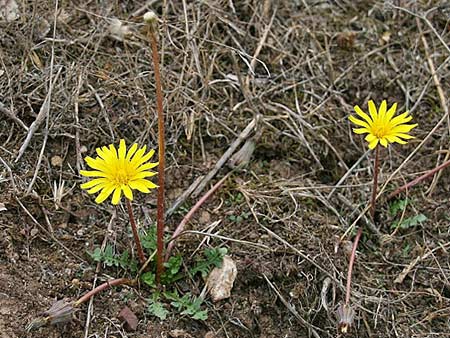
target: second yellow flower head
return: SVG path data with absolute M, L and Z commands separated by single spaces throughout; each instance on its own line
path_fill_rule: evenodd
M 394 103 L 387 111 L 387 105 L 386 100 L 383 100 L 378 110 L 378 112 L 374 102 L 371 99 L 368 103 L 370 116 L 364 112 L 362 110 L 359 106 L 355 106 L 354 109 L 357 114 L 361 119 L 351 116 L 349 117 L 350 121 L 363 128 L 354 128 L 353 131 L 358 134 L 369 134 L 364 138 L 369 144 L 369 149 L 374 149 L 379 143 L 386 148 L 389 143 L 396 142 L 402 144 L 406 144 L 405 140 L 414 138 L 408 134 L 418 124 L 406 124 L 413 118 L 406 112 L 394 117 L 398 103 Z
M 100 192 L 95 201 L 100 204 L 104 201 L 113 193 L 112 202 L 115 205 L 120 202 L 122 191 L 128 200 L 133 200 L 133 195 L 132 190 L 135 189 L 148 194 L 150 190 L 158 186 L 146 179 L 157 174 L 148 170 L 155 167 L 159 164 L 147 162 L 153 155 L 155 151 L 151 150 L 145 154 L 146 150 L 146 146 L 138 149 L 138 144 L 133 144 L 127 152 L 125 140 L 121 139 L 118 150 L 112 144 L 108 147 L 104 146 L 96 149 L 98 155 L 95 159 L 91 157 L 85 157 L 86 162 L 94 171 L 81 170 L 80 174 L 87 177 L 97 177 L 81 185 L 81 189 L 86 189 L 89 194 Z

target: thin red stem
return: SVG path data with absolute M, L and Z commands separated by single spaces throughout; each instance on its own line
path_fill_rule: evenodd
M 126 197 L 126 203 L 129 216 L 134 239 L 135 243 L 136 243 L 137 251 L 140 263 L 143 264 L 146 262 L 145 256 L 142 248 L 137 229 L 133 212 L 130 200 L 129 201 Z
M 124 285 L 122 284 L 132 285 L 136 282 L 127 278 L 120 278 L 118 279 L 114 279 L 106 282 L 98 286 L 85 294 L 74 303 L 74 306 L 78 306 L 83 303 L 90 299 L 91 297 L 104 290 L 113 286 Z
M 375 218 L 376 200 L 378 182 L 379 162 L 379 146 L 376 146 L 375 151 L 374 173 L 373 183 L 373 187 L 371 201 L 371 216 L 373 221 L 375 222 Z
M 156 281 L 159 285 L 160 278 L 164 271 L 163 261 L 164 249 L 163 235 L 164 235 L 164 187 L 165 176 L 164 178 L 165 162 L 164 120 L 163 109 L 163 98 L 161 80 L 159 65 L 159 58 L 157 41 L 154 32 L 154 26 L 149 26 L 148 35 L 151 45 L 154 68 L 156 91 L 156 95 L 158 119 L 158 139 L 159 151 L 158 180 L 157 209 L 157 246 L 156 263 L 157 267 L 156 276 Z
M 184 227 L 189 221 L 193 215 L 208 198 L 222 185 L 225 180 L 229 177 L 230 173 L 225 176 L 214 185 L 191 209 L 185 216 L 179 224 L 176 229 L 172 235 L 170 243 L 169 243 L 166 251 L 166 255 L 165 259 L 168 260 L 170 256 L 171 251 L 174 246 L 176 242 L 175 240 L 179 234 L 183 231 Z
M 397 189 L 388 196 L 388 200 L 392 198 L 401 192 L 405 190 L 409 189 L 417 184 L 422 181 L 430 177 L 439 171 L 450 165 L 450 160 L 428 171 L 424 174 L 409 182 L 401 187 Z
M 353 244 L 351 255 L 349 263 L 347 280 L 345 304 L 349 305 L 350 300 L 351 286 L 352 272 L 355 259 L 357 246 L 362 233 L 362 228 L 359 228 Z

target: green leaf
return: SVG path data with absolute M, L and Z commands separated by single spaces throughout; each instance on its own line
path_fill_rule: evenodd
M 204 254 L 206 259 L 201 260 L 197 261 L 196 265 L 190 271 L 190 273 L 193 277 L 196 273 L 200 272 L 204 278 L 207 276 L 212 266 L 213 267 L 221 267 L 222 262 L 224 257 L 227 253 L 227 248 L 212 248 L 210 249 L 205 249 Z
M 96 249 L 92 252 L 87 252 L 90 257 L 96 262 L 101 262 L 102 260 L 103 255 L 101 249 L 99 248 L 94 248 Z
M 182 258 L 179 254 L 178 256 L 172 256 L 168 261 L 164 263 L 164 266 L 167 268 L 166 271 L 173 275 L 177 274 L 179 271 L 182 264 Z
M 141 234 L 140 237 L 142 246 L 150 252 L 156 251 L 157 247 L 157 231 L 156 226 L 151 226 L 153 227 L 150 227 L 146 234 Z
M 196 320 L 200 320 L 204 321 L 208 319 L 208 310 L 203 310 L 195 313 L 191 318 Z
M 156 288 L 156 277 L 154 273 L 150 272 L 147 272 L 141 275 L 141 279 L 144 283 L 153 288 Z
M 428 218 L 423 214 L 419 214 L 417 215 L 412 217 L 406 218 L 400 222 L 394 222 L 391 227 L 394 228 L 407 229 L 416 226 L 420 223 L 425 222 Z
M 389 211 L 389 212 L 391 215 L 392 216 L 396 216 L 399 212 L 400 211 L 404 211 L 409 203 L 409 200 L 407 199 L 398 199 L 400 200 L 396 200 L 390 204 Z
M 164 306 L 161 302 L 150 300 L 148 308 L 148 312 L 153 315 L 157 317 L 161 320 L 165 320 L 166 319 L 169 312 Z

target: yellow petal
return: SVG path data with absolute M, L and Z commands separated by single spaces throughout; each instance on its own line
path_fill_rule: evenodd
M 364 113 L 360 107 L 356 105 L 354 108 L 355 112 L 362 118 L 370 125 L 371 125 L 373 121 L 370 118 L 366 113 Z
M 135 170 L 139 172 L 151 169 L 155 167 L 159 164 L 158 162 L 154 163 L 149 162 L 149 163 L 144 164 L 138 167 L 138 168 Z
M 389 146 L 388 145 L 388 141 L 386 137 L 384 137 L 380 139 L 380 144 L 385 147 Z
M 408 134 L 400 133 L 395 133 L 394 136 L 405 139 L 413 139 L 414 137 Z
M 354 128 L 353 131 L 354 133 L 358 134 L 371 133 L 369 132 L 371 131 L 366 128 Z
M 151 190 L 148 189 L 153 189 L 158 187 L 157 185 L 150 181 L 143 179 L 138 179 L 129 182 L 129 186 L 133 189 L 135 189 L 145 193 L 147 193 Z
M 408 116 L 408 114 L 410 113 L 406 112 L 393 118 L 390 122 L 391 127 L 394 127 L 398 125 L 407 123 L 408 122 L 412 119 L 412 116 Z
M 385 121 L 386 123 L 391 120 L 395 113 L 397 108 L 397 103 L 394 103 L 391 107 L 387 112 L 385 117 Z
M 122 191 L 121 187 L 116 187 L 114 191 L 114 193 L 112 199 L 112 204 L 115 205 L 116 205 L 120 202 L 121 192 Z
M 107 181 L 107 179 L 105 178 L 97 178 L 82 184 L 79 186 L 83 189 L 88 189 L 92 187 L 102 183 L 106 183 Z
M 142 158 L 146 150 L 146 146 L 144 144 L 144 147 L 143 147 L 136 151 L 136 152 L 132 158 L 131 158 L 130 162 L 130 166 L 135 167 L 136 163 Z
M 374 149 L 377 145 L 379 141 L 379 139 L 377 138 L 375 139 L 369 143 L 369 147 L 370 149 Z
M 138 146 L 135 142 L 128 151 L 126 158 L 127 161 L 130 161 L 131 158 L 136 151 L 138 147 Z
M 122 139 L 120 141 L 118 153 L 118 159 L 120 160 L 125 159 L 126 151 L 126 146 L 125 141 L 126 140 Z
M 80 170 L 80 174 L 83 176 L 88 177 L 95 177 L 97 176 L 102 177 L 106 177 L 107 175 L 106 173 L 99 171 L 94 171 Z
M 377 111 L 376 106 L 373 100 L 369 100 L 368 102 L 369 112 L 372 119 L 374 121 L 378 118 L 378 114 Z
M 376 136 L 372 134 L 368 134 L 365 138 L 366 141 L 370 143 L 371 142 L 377 138 Z
M 111 159 L 112 161 L 116 161 L 118 158 L 117 151 L 113 144 L 110 144 L 109 146 L 109 150 L 111 154 Z
M 144 156 L 139 159 L 140 160 L 134 161 L 134 158 L 133 160 L 133 167 L 136 168 L 147 161 L 154 155 L 155 151 L 156 150 L 152 149 Z
M 386 114 L 387 104 L 386 100 L 383 100 L 379 108 L 378 115 L 380 119 L 384 122 L 385 114 Z
M 99 204 L 106 200 L 111 194 L 115 188 L 115 186 L 114 185 L 110 185 L 106 187 L 102 190 L 102 191 L 97 197 L 95 200 L 95 202 Z
M 401 124 L 391 129 L 390 134 L 403 133 L 407 133 L 409 132 L 419 124 L 410 124 L 412 125 L 405 124 Z
M 133 199 L 133 195 L 132 191 L 128 185 L 122 185 L 122 187 L 121 187 L 124 193 L 125 197 L 132 201 Z
M 142 171 L 144 172 L 139 172 L 134 175 L 133 176 L 133 180 L 138 179 L 143 179 L 147 177 L 151 177 L 157 174 L 158 173 L 154 172 Z
M 350 114 L 349 119 L 350 121 L 359 126 L 361 126 L 366 128 L 370 128 L 369 124 L 368 123 L 358 119 L 351 115 Z
M 406 144 L 407 142 L 402 140 L 396 136 L 391 135 L 387 135 L 386 138 L 387 138 L 389 142 L 392 142 L 390 143 L 396 142 L 400 144 Z
M 99 184 L 95 186 L 88 190 L 87 191 L 88 194 L 93 194 L 105 188 L 108 184 L 109 183 L 103 183 Z
M 98 158 L 94 159 L 90 157 L 86 157 L 85 160 L 88 165 L 92 168 L 103 172 L 108 172 L 108 167 L 105 162 L 105 161 L 100 158 Z

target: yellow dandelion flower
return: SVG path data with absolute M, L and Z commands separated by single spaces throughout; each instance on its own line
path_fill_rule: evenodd
M 138 149 L 138 144 L 133 144 L 127 152 L 125 140 L 121 139 L 118 150 L 112 144 L 108 146 L 104 146 L 95 150 L 98 155 L 95 159 L 89 156 L 85 158 L 86 162 L 94 171 L 84 170 L 80 170 L 80 174 L 87 177 L 93 177 L 95 178 L 81 185 L 81 189 L 86 189 L 89 194 L 100 193 L 95 200 L 98 203 L 103 203 L 113 192 L 112 203 L 116 206 L 121 198 L 122 191 L 127 199 L 133 200 L 133 194 L 132 190 L 135 189 L 144 193 L 149 193 L 151 189 L 157 188 L 158 186 L 145 178 L 153 176 L 157 173 L 148 170 L 155 167 L 159 164 L 157 163 L 146 162 L 154 155 L 155 151 L 151 150 L 146 154 L 146 146 Z
M 411 120 L 413 116 L 409 116 L 409 111 L 394 117 L 398 103 L 394 103 L 388 111 L 386 100 L 383 100 L 378 110 L 378 112 L 374 102 L 371 99 L 368 103 L 370 116 L 364 112 L 362 110 L 359 106 L 355 106 L 354 109 L 356 113 L 362 120 L 350 115 L 349 120 L 362 128 L 354 128 L 353 131 L 357 134 L 369 134 L 364 138 L 369 144 L 369 149 L 374 149 L 379 143 L 386 148 L 389 143 L 396 142 L 402 144 L 406 144 L 406 140 L 414 138 L 414 137 L 408 134 L 418 124 L 405 124 Z

